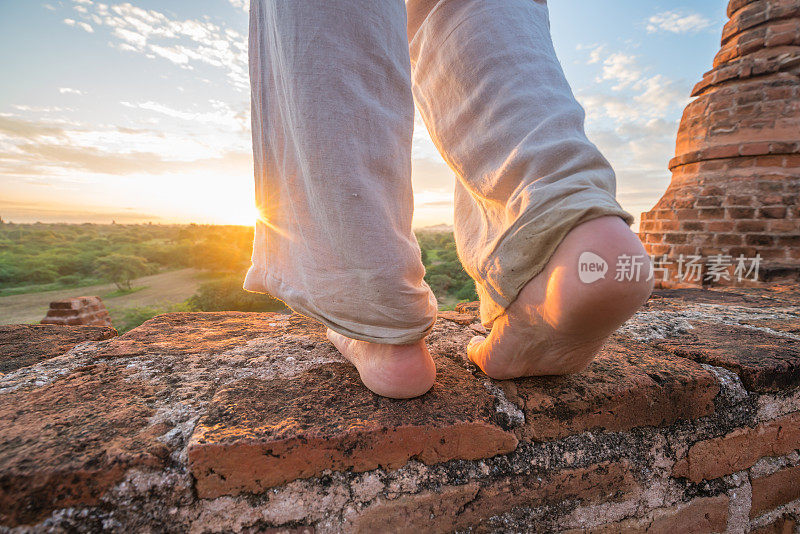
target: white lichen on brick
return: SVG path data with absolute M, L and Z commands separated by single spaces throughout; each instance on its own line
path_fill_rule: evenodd
M 724 368 L 707 364 L 699 364 L 705 369 L 714 375 L 718 380 L 720 387 L 720 391 L 719 395 L 725 399 L 728 405 L 736 404 L 748 398 L 748 394 L 741 381 L 738 375 Z
M 618 328 L 617 333 L 627 336 L 638 341 L 644 342 L 678 336 L 692 329 L 691 323 L 676 313 L 659 311 L 658 312 L 640 311 Z
M 800 465 L 800 451 L 795 450 L 788 454 L 783 456 L 770 456 L 759 459 L 749 470 L 751 478 L 755 478 L 770 475 L 784 468 Z
M 793 320 L 798 321 L 800 317 L 796 313 L 785 308 L 778 309 L 774 308 L 766 309 L 732 305 L 724 305 L 705 303 L 690 303 L 678 313 L 689 319 L 740 327 L 790 339 L 800 340 L 800 336 L 789 332 L 783 332 L 769 327 L 750 325 L 748 321 L 776 320 L 781 321 Z
M 496 398 L 495 411 L 505 417 L 512 428 L 520 426 L 525 424 L 525 416 L 523 410 L 512 402 L 508 400 L 503 390 L 490 380 L 483 380 L 483 386 Z
M 385 485 L 382 480 L 384 474 L 381 469 L 361 474 L 350 483 L 350 488 L 352 495 L 352 501 L 362 503 L 370 501 L 374 499 L 385 489 Z
M 753 529 L 764 527 L 774 522 L 779 518 L 785 515 L 790 515 L 796 517 L 800 517 L 800 499 L 797 499 L 767 512 L 753 519 L 750 523 L 750 529 L 755 530 Z
M 90 364 L 92 360 L 92 349 L 100 342 L 94 341 L 87 341 L 78 344 L 62 355 L 45 360 L 30 366 L 24 367 L 0 376 L 0 394 L 13 392 L 22 389 L 33 389 L 42 387 L 52 383 L 59 378 L 68 375 L 75 369 Z
M 729 504 L 728 520 L 726 532 L 733 534 L 742 534 L 749 531 L 749 517 L 752 499 L 752 490 L 749 477 L 746 471 L 723 477 L 732 488 L 728 490 Z
M 800 340 L 800 336 L 789 332 L 784 332 L 767 327 L 748 324 L 748 321 L 778 320 L 782 321 L 791 320 L 800 321 L 800 316 L 796 313 L 795 308 L 764 309 L 739 306 L 704 303 L 686 303 L 680 310 L 639 311 L 618 329 L 618 333 L 643 342 L 679 336 L 693 329 L 692 322 L 697 321 L 741 327 L 791 339 Z
M 800 411 L 800 388 L 787 394 L 764 394 L 760 396 L 757 401 L 757 419 L 760 421 L 771 420 L 791 413 Z

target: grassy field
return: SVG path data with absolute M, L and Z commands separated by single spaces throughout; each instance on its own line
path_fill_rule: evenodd
M 80 296 L 98 296 L 111 295 L 102 299 L 111 314 L 114 325 L 119 324 L 125 311 L 132 308 L 165 306 L 186 300 L 194 294 L 206 278 L 201 272 L 191 268 L 186 268 L 138 278 L 131 283 L 135 291 L 117 296 L 112 295 L 118 292 L 114 283 L 108 283 L 83 287 L 31 293 L 0 297 L 0 324 L 37 323 L 44 317 L 51 301 Z
M 14 224 L 0 221 L 0 324 L 36 323 L 44 317 L 51 301 L 80 296 L 100 296 L 111 315 L 115 327 L 122 332 L 135 327 L 157 314 L 178 311 L 281 311 L 286 309 L 283 303 L 269 296 L 244 292 L 242 283 L 252 252 L 253 228 L 240 226 L 178 225 Z M 452 309 L 458 302 L 476 300 L 475 286 L 459 262 L 452 232 L 431 231 L 422 229 L 417 234 L 426 271 L 425 279 L 438 299 L 440 309 Z

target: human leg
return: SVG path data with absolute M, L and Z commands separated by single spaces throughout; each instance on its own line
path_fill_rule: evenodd
M 535 374 L 557 374 L 575 371 L 587 365 L 608 335 L 637 309 L 648 295 L 652 284 L 648 280 L 617 282 L 612 276 L 587 285 L 578 280 L 578 258 L 583 251 L 594 251 L 613 265 L 618 255 L 639 255 L 647 262 L 639 240 L 626 226 L 633 219 L 616 203 L 614 171 L 583 131 L 584 112 L 569 89 L 551 42 L 546 4 L 529 0 L 411 0 L 408 4 L 410 45 L 415 99 L 435 143 L 458 177 L 455 198 L 455 232 L 459 255 L 468 273 L 476 280 L 483 323 L 494 328 L 488 339 L 477 339 L 469 348 L 470 357 L 491 376 L 502 378 Z
M 251 1 L 250 66 L 256 197 L 261 220 L 257 221 L 252 264 L 245 282 L 246 290 L 272 293 L 298 312 L 320 320 L 331 329 L 330 339 L 356 365 L 366 385 L 379 393 L 394 396 L 411 396 L 425 392 L 433 382 L 435 368 L 422 340 L 432 327 L 436 314 L 436 300 L 424 280 L 419 248 L 410 227 L 413 205 L 410 176 L 413 113 L 404 5 L 398 0 L 328 2 L 257 0 Z M 379 362 L 395 358 L 391 365 L 381 366 Z

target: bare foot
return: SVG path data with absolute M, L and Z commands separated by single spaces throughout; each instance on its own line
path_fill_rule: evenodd
M 650 262 L 638 238 L 618 216 L 605 216 L 576 226 L 564 239 L 543 271 L 525 285 L 516 299 L 495 322 L 488 337 L 476 336 L 468 345 L 468 356 L 489 376 L 496 379 L 506 379 L 525 376 L 556 375 L 578 372 L 589 364 L 610 334 L 637 311 L 650 295 L 653 283 L 648 278 Z M 579 258 L 586 250 L 604 258 L 609 267 L 605 277 L 589 283 L 583 282 L 579 276 Z M 615 281 L 617 260 L 620 255 L 636 256 L 641 266 L 640 281 Z
M 348 360 L 355 365 L 365 386 L 376 394 L 393 398 L 412 398 L 426 393 L 433 385 L 436 375 L 435 364 L 423 340 L 409 345 L 397 345 L 381 344 L 351 339 L 329 329 L 326 336 Z

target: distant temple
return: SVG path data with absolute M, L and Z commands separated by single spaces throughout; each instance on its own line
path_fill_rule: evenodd
M 72 325 L 112 326 L 112 322 L 109 314 L 100 298 L 96 296 L 90 296 L 88 297 L 78 297 L 51 302 L 50 307 L 45 318 L 41 322 L 41 324 Z
M 648 252 L 662 259 L 655 279 L 664 287 L 687 285 L 727 285 L 741 278 L 752 284 L 779 281 L 797 281 L 800 274 L 800 214 L 797 207 L 800 190 L 800 2 L 781 0 L 732 0 L 728 7 L 729 20 L 722 32 L 722 46 L 715 58 L 713 67 L 693 89 L 692 96 L 697 98 L 686 107 L 679 127 L 675 158 L 668 164 L 673 174 L 670 186 L 653 209 L 641 215 L 640 236 Z

